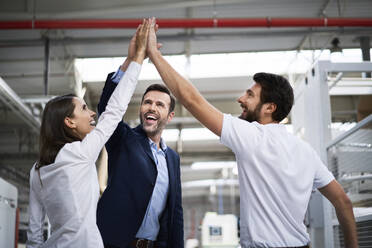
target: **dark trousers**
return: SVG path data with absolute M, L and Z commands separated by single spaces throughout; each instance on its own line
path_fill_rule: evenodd
M 277 248 L 307 248 L 311 247 L 308 245 L 304 245 L 306 246 L 294 247 L 274 247 Z
M 120 248 L 120 247 L 108 244 L 104 244 L 104 248 Z
M 104 248 L 122 248 L 120 247 L 108 244 L 104 244 Z M 126 248 L 132 248 L 133 247 L 130 243 Z M 155 243 L 154 248 L 158 247 Z

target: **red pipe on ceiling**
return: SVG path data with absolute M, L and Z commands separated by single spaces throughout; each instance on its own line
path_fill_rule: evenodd
M 160 28 L 237 28 L 272 27 L 353 27 L 357 26 L 362 27 L 372 27 L 372 18 L 271 18 L 243 18 L 199 19 L 158 19 L 157 22 Z M 140 19 L 114 19 L 110 20 L 106 19 L 89 19 L 85 20 L 42 20 L 4 21 L 0 21 L 0 29 L 112 29 L 135 28 L 143 21 Z

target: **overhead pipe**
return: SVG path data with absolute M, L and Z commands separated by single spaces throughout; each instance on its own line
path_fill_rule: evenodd
M 245 28 L 251 28 L 264 27 L 268 28 L 273 27 L 357 27 L 372 27 L 372 18 L 272 18 L 268 17 L 266 18 L 230 18 L 192 19 L 158 19 L 157 24 L 162 28 Z M 135 28 L 143 21 L 140 19 L 103 19 L 99 20 L 95 19 L 87 19 L 83 20 L 34 20 L 12 21 L 0 21 L 0 29 L 114 29 Z

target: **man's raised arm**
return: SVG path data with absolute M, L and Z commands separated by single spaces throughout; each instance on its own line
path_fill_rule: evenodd
M 221 137 L 221 133 L 223 121 L 223 114 L 208 102 L 192 84 L 171 67 L 167 61 L 163 57 L 161 53 L 158 49 L 155 31 L 155 26 L 153 25 L 150 30 L 148 45 L 148 50 L 147 52 L 149 57 L 154 64 L 164 82 L 177 99 L 181 102 L 189 112 L 205 126 L 217 135 Z
M 334 180 L 326 186 L 318 189 L 332 204 L 335 208 L 337 217 L 340 225 L 343 232 L 344 236 L 345 247 L 352 248 L 358 248 L 357 237 L 356 226 L 353 211 L 352 204 L 350 200 L 340 185 L 336 180 Z

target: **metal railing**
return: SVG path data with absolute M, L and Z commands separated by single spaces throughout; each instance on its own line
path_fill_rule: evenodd
M 353 204 L 354 213 L 357 223 L 357 227 L 359 247 L 372 247 L 372 114 L 358 123 L 351 129 L 334 139 L 327 147 L 328 162 L 329 168 L 340 183 L 351 200 Z M 344 247 L 343 236 L 334 213 L 333 212 L 334 219 L 333 223 L 334 239 L 335 248 Z

